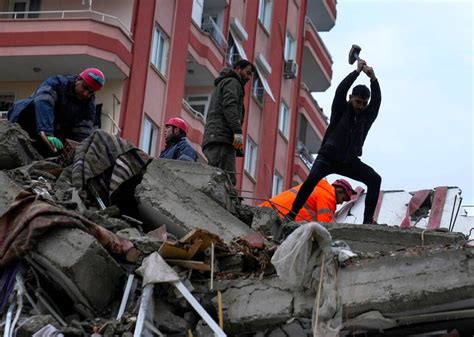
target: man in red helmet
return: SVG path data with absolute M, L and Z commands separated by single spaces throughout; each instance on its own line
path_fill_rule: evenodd
M 294 221 L 306 221 L 333 222 L 333 217 L 336 210 L 336 205 L 350 200 L 352 196 L 356 193 L 348 181 L 343 179 L 337 179 L 331 186 L 325 179 L 321 179 L 308 198 L 303 206 L 295 217 Z M 281 218 L 285 218 L 285 214 L 287 214 L 291 207 L 301 186 L 301 184 L 275 196 L 267 201 L 259 205 L 261 207 L 268 207 L 276 210 Z
M 188 131 L 188 125 L 183 119 L 179 118 L 171 118 L 165 125 L 164 138 L 165 136 L 165 148 L 160 154 L 159 158 L 179 160 L 186 161 L 197 161 L 197 152 L 186 139 L 186 135 Z
M 35 145 L 41 153 L 47 156 L 62 149 L 64 139 L 70 139 L 80 142 L 89 136 L 92 131 L 96 113 L 95 92 L 101 89 L 105 83 L 105 75 L 97 68 L 87 68 L 78 75 L 65 76 L 57 75 L 47 78 L 30 97 L 14 102 L 8 113 L 9 121 L 20 124 L 29 134 L 32 139 L 37 141 Z

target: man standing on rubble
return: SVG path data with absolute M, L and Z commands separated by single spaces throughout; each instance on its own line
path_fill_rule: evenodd
M 208 161 L 209 165 L 220 168 L 228 174 L 233 185 L 236 185 L 236 171 L 235 164 L 236 156 L 243 156 L 243 150 L 244 144 L 242 132 L 242 126 L 245 112 L 244 107 L 245 84 L 250 80 L 255 70 L 254 65 L 247 60 L 241 59 L 234 64 L 233 69 L 228 68 L 224 68 L 214 82 L 216 87 L 211 97 L 208 114 L 207 113 L 203 142 L 203 151 Z
M 367 194 L 365 200 L 365 206 L 363 223 L 367 224 L 376 223 L 373 219 L 381 184 L 381 178 L 371 167 L 364 163 L 359 158 L 362 154 L 362 148 L 370 128 L 377 117 L 381 101 L 381 92 L 377 78 L 372 67 L 367 66 L 365 60 L 359 59 L 357 69 L 350 73 L 337 87 L 332 106 L 331 118 L 316 159 L 307 178 L 301 187 L 290 211 L 286 216 L 290 219 L 294 219 L 305 203 L 318 182 L 327 175 L 335 173 L 360 181 L 367 185 Z M 358 85 L 354 87 L 348 102 L 346 99 L 348 91 L 362 70 L 370 79 L 371 91 L 364 85 Z M 372 90 L 372 97 L 369 103 Z
M 179 160 L 186 161 L 197 161 L 197 152 L 191 145 L 186 138 L 188 130 L 188 125 L 183 119 L 179 118 L 171 118 L 165 125 L 165 129 L 164 133 L 166 146 L 164 150 L 160 154 L 159 158 Z
M 341 204 L 350 200 L 352 196 L 356 193 L 348 181 L 344 179 L 339 179 L 330 184 L 324 179 L 320 180 L 295 218 L 296 221 L 311 221 L 324 222 L 328 223 L 333 222 L 333 218 L 335 213 L 337 204 Z M 267 201 L 258 206 L 271 208 L 277 211 L 279 217 L 284 218 L 294 201 L 298 192 L 302 185 L 300 184 L 275 196 Z
M 8 113 L 8 120 L 21 125 L 29 134 L 32 139 L 37 141 L 35 145 L 42 154 L 50 155 L 62 149 L 64 140 L 69 139 L 80 142 L 89 136 L 93 130 L 93 124 L 96 112 L 95 97 L 95 92 L 101 89 L 105 83 L 105 75 L 97 68 L 87 68 L 78 75 L 65 76 L 57 75 L 47 78 L 30 97 L 14 102 Z

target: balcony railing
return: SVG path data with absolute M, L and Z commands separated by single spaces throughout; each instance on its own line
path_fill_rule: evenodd
M 298 141 L 296 150 L 297 154 L 307 167 L 309 169 L 311 169 L 315 159 L 314 155 L 310 153 L 309 149 L 300 141 Z
M 132 33 L 121 20 L 120 18 L 107 14 L 91 10 L 64 10 L 62 11 L 26 11 L 4 12 L 0 12 L 0 20 L 24 20 L 41 18 L 39 19 L 57 19 L 86 18 L 114 25 L 119 28 L 132 40 Z
M 221 29 L 217 24 L 212 17 L 205 15 L 207 16 L 203 16 L 202 20 L 201 29 L 209 33 L 212 38 L 222 50 L 226 50 L 227 46 L 227 42 L 225 37 Z
M 188 101 L 184 99 L 182 99 L 182 103 L 186 111 L 187 111 L 197 119 L 201 120 L 204 124 L 206 121 L 206 117 L 200 112 L 192 108 Z

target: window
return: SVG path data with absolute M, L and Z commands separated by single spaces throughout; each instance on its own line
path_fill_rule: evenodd
M 12 93 L 0 93 L 0 118 L 2 119 L 6 119 L 7 117 L 7 113 L 10 108 L 13 104 L 14 103 L 15 95 Z
M 148 154 L 150 155 L 154 155 L 155 154 L 157 138 L 158 133 L 158 129 L 154 123 L 147 117 L 145 117 L 141 136 L 141 146 L 140 148 Z
M 273 178 L 272 197 L 283 192 L 283 185 L 284 181 L 282 176 L 276 170 Z
M 227 40 L 228 44 L 226 55 L 226 60 L 229 65 L 233 66 L 233 64 L 234 64 L 241 59 L 242 59 L 242 57 L 239 52 L 238 47 L 232 35 L 230 34 L 229 33 L 228 42 Z
M 32 12 L 39 11 L 40 9 L 40 0 L 13 0 L 11 3 L 11 9 L 13 12 Z M 37 18 L 39 17 L 39 13 L 30 13 L 26 16 L 24 13 L 20 13 L 18 14 L 13 14 L 12 18 Z
M 207 115 L 208 108 L 209 102 L 209 96 L 205 95 L 201 95 L 199 96 L 187 96 L 187 101 L 190 107 L 201 114 L 204 119 Z
M 247 173 L 252 177 L 255 178 L 256 173 L 257 151 L 257 144 L 249 137 L 247 137 L 245 156 L 244 168 Z
M 267 31 L 270 31 L 271 22 L 272 8 L 272 0 L 259 0 L 259 13 L 258 18 L 259 20 L 263 25 Z
M 255 98 L 256 100 L 262 104 L 263 104 L 264 90 L 263 84 L 258 73 L 255 73 L 254 75 L 252 87 L 252 94 Z
M 154 33 L 152 49 L 151 62 L 163 75 L 166 75 L 167 57 L 169 45 L 168 39 L 166 37 L 162 32 L 158 26 L 157 26 Z
M 289 134 L 289 109 L 287 105 L 283 102 L 282 101 L 280 108 L 279 118 L 278 127 L 282 134 L 287 138 L 288 138 Z
M 295 40 L 288 31 L 286 35 L 285 47 L 284 56 L 285 60 L 295 60 L 296 41 Z

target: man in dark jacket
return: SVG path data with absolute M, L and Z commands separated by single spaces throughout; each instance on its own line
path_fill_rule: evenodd
M 105 82 L 105 77 L 99 69 L 93 68 L 87 68 L 78 75 L 67 76 L 57 75 L 47 78 L 30 97 L 14 102 L 8 113 L 8 120 L 15 123 L 19 123 L 29 134 L 32 139 L 37 141 L 36 144 L 42 154 L 49 155 L 63 148 L 63 140 L 70 139 L 80 142 L 89 136 L 93 130 L 93 124 L 96 112 L 95 99 L 95 92 L 101 89 Z
M 381 94 L 379 84 L 372 68 L 367 66 L 365 60 L 360 60 L 355 71 L 351 72 L 337 87 L 332 106 L 331 118 L 316 159 L 306 180 L 300 189 L 288 217 L 294 220 L 294 215 L 298 213 L 319 181 L 327 175 L 334 173 L 349 177 L 367 185 L 367 191 L 363 223 L 375 223 L 373 217 L 380 191 L 381 177 L 369 166 L 358 159 L 362 154 L 362 148 L 367 135 L 370 128 L 377 117 L 381 101 Z M 358 85 L 353 88 L 352 95 L 349 95 L 349 101 L 346 100 L 346 94 L 362 70 L 370 78 L 372 97 L 369 105 L 370 91 L 365 85 Z
M 256 68 L 248 60 L 240 60 L 234 64 L 233 69 L 228 68 L 224 68 L 214 83 L 216 87 L 211 97 L 208 113 L 206 119 L 203 142 L 203 151 L 208 161 L 209 165 L 221 168 L 228 174 L 233 185 L 236 185 L 235 164 L 236 154 L 243 155 L 243 144 L 242 125 L 244 118 L 244 104 L 243 100 L 245 92 L 244 88 L 246 83 L 250 80 Z
M 165 148 L 160 154 L 159 158 L 179 160 L 186 161 L 197 161 L 197 152 L 186 139 L 186 135 L 188 131 L 188 125 L 183 119 L 179 118 L 171 118 L 165 125 L 165 130 L 164 134 L 166 143 Z

